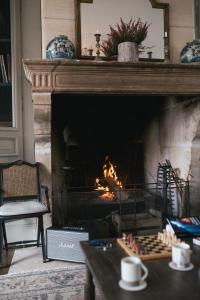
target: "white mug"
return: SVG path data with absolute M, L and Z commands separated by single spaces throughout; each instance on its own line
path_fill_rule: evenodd
M 141 281 L 144 281 L 148 274 L 148 270 L 141 261 L 142 260 L 138 257 L 133 256 L 129 256 L 121 259 L 121 279 L 127 284 L 131 286 L 135 286 L 139 285 Z M 144 273 L 142 277 L 142 269 Z
M 175 245 L 173 245 L 172 248 L 172 262 L 179 268 L 184 268 L 189 266 L 190 264 L 191 258 L 191 254 L 190 245 L 184 242 L 182 242 Z

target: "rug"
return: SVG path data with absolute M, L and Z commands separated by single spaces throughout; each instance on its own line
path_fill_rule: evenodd
M 77 266 L 72 266 L 59 269 L 40 271 L 36 271 L 16 274 L 12 274 L 4 275 L 0 276 L 0 299 L 3 300 L 45 300 L 83 300 L 83 288 L 85 280 L 85 265 L 79 265 Z

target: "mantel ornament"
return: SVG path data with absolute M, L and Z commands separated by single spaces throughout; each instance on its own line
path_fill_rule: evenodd
M 64 35 L 60 35 L 54 38 L 48 43 L 46 53 L 46 58 L 49 59 L 73 59 L 75 56 L 75 48 L 73 44 L 68 38 L 68 37 Z
M 181 52 L 180 56 L 182 64 L 183 63 L 200 63 L 200 40 L 193 40 L 192 42 L 188 42 L 184 47 Z

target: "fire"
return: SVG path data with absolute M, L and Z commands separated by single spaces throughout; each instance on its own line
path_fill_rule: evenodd
M 109 199 L 113 199 L 114 197 L 114 193 L 110 191 L 109 187 L 107 186 L 105 186 L 105 187 L 100 184 L 100 179 L 98 178 L 96 178 L 96 190 L 103 191 L 105 192 L 103 194 L 99 196 L 100 198 Z
M 101 180 L 98 178 L 96 178 L 96 190 L 102 191 L 104 192 L 100 197 L 100 198 L 107 199 L 114 199 L 115 196 L 114 191 L 110 190 L 112 189 L 115 190 L 123 187 L 117 176 L 116 171 L 114 166 L 110 161 L 108 156 L 106 156 L 105 160 L 105 164 L 103 165 L 103 169 L 104 179 L 106 180 Z M 104 185 L 102 183 L 103 181 Z

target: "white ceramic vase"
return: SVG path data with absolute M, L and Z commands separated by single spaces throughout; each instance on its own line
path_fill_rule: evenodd
M 138 51 L 138 45 L 136 43 L 132 42 L 123 42 L 118 45 L 118 61 L 121 62 L 138 62 L 139 58 Z

